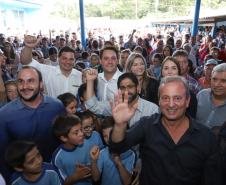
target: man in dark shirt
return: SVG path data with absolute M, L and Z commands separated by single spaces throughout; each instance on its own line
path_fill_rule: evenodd
M 167 77 L 162 79 L 159 89 L 159 104 L 162 114 L 156 114 L 150 117 L 144 117 L 131 129 L 126 131 L 128 121 L 134 113 L 137 105 L 128 107 L 128 95 L 126 92 L 123 98 L 121 92 L 119 92 L 115 99 L 115 103 L 112 107 L 112 113 L 115 120 L 115 124 L 112 133 L 110 142 L 111 148 L 114 152 L 122 152 L 134 145 L 140 144 L 140 148 L 142 163 L 142 167 L 140 177 L 140 184 L 145 185 L 214 185 L 221 184 L 221 164 L 220 155 L 215 137 L 213 135 L 209 129 L 202 125 L 195 122 L 192 118 L 188 117 L 185 113 L 190 101 L 189 88 L 184 77 L 173 76 L 175 77 Z

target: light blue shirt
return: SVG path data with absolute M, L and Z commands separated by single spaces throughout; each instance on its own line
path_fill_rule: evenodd
M 42 170 L 42 172 L 39 178 L 35 181 L 29 181 L 26 179 L 25 178 L 22 173 L 17 172 L 13 174 L 11 181 L 11 184 L 14 185 L 60 185 L 62 184 L 59 176 L 56 170 L 51 164 L 43 163 Z
M 85 141 L 84 144 L 78 146 L 73 149 L 69 150 L 64 148 L 63 145 L 59 146 L 57 150 L 54 152 L 52 160 L 53 165 L 57 167 L 59 171 L 60 175 L 64 180 L 69 176 L 73 174 L 76 170 L 76 164 L 89 165 L 91 164 L 89 155 L 89 151 L 90 145 L 87 145 Z M 91 178 L 88 178 L 75 183 L 75 185 L 92 185 Z
M 100 153 L 99 157 L 97 161 L 97 165 L 99 170 L 102 175 L 101 181 L 101 185 L 123 185 L 119 172 L 114 163 L 111 155 L 109 152 L 109 148 L 107 147 L 100 151 Z M 131 173 L 134 167 L 136 158 L 135 153 L 131 150 L 129 150 L 121 154 L 120 155 L 120 159 L 123 165 L 128 172 Z

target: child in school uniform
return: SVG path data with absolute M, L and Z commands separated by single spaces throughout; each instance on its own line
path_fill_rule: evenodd
M 66 92 L 68 93 L 64 93 L 60 95 L 57 97 L 63 104 L 65 108 L 67 114 L 75 114 L 77 109 L 77 105 L 78 103 L 76 98 L 72 93 Z
M 81 121 L 78 116 L 72 115 L 61 115 L 57 117 L 53 125 L 53 133 L 62 143 L 56 150 L 53 155 L 52 162 L 58 169 L 60 174 L 64 181 L 64 185 L 92 185 L 90 163 L 89 150 L 89 146 L 84 141 L 84 135 L 82 131 Z
M 99 150 L 98 146 L 94 146 L 91 150 L 90 152 L 91 160 L 91 169 L 92 177 L 94 181 L 99 181 L 101 177 L 101 185 L 119 185 L 130 184 L 132 181 L 132 174 L 136 159 L 135 153 L 131 150 L 127 150 L 127 151 L 121 154 L 117 154 L 111 153 L 111 152 L 108 147 L 103 148 L 105 149 Z M 107 146 L 109 143 L 109 136 L 111 131 L 113 127 L 114 121 L 112 117 L 106 117 L 103 122 L 102 125 L 102 132 L 104 140 Z
M 51 164 L 45 163 L 44 163 L 41 155 L 35 143 L 28 141 L 16 141 L 9 145 L 7 149 L 5 156 L 6 156 L 6 161 L 16 172 L 12 175 L 10 184 L 15 185 L 61 185 L 62 181 L 59 176 L 57 170 Z
M 82 112 L 78 113 L 77 114 L 81 120 L 82 130 L 85 138 L 85 142 L 90 145 L 90 149 L 95 145 L 97 145 L 100 149 L 104 147 L 101 136 L 100 135 L 95 129 L 98 125 L 95 122 L 93 113 L 87 110 L 87 111 Z

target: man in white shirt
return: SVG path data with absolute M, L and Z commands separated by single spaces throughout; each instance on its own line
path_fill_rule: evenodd
M 57 96 L 66 92 L 69 92 L 75 95 L 77 94 L 78 88 L 82 83 L 82 76 L 81 72 L 75 69 L 73 69 L 75 62 L 75 51 L 71 48 L 67 46 L 64 47 L 60 50 L 58 55 L 59 59 L 59 66 L 50 66 L 38 63 L 37 61 L 33 60 L 32 59 L 32 49 L 40 42 L 35 37 L 29 36 L 25 36 L 24 40 L 25 46 L 21 53 L 21 63 L 24 65 L 30 65 L 36 68 L 42 73 L 44 85 L 45 87 L 45 93 L 52 97 L 57 97 Z
M 119 59 L 119 56 L 118 51 L 115 47 L 111 46 L 107 46 L 100 50 L 100 55 L 101 63 L 103 70 L 103 72 L 98 74 L 97 96 L 101 101 L 106 100 L 113 100 L 114 96 L 114 94 L 117 90 L 117 83 L 118 77 L 122 74 L 117 67 Z

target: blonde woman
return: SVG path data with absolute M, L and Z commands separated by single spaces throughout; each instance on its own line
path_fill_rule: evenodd
M 141 54 L 137 53 L 131 53 L 127 60 L 126 71 L 127 72 L 131 72 L 135 74 L 139 82 L 140 92 L 139 94 L 142 98 L 152 102 L 156 104 L 158 104 L 158 90 L 159 82 L 155 79 L 147 74 L 146 60 L 145 59 Z

